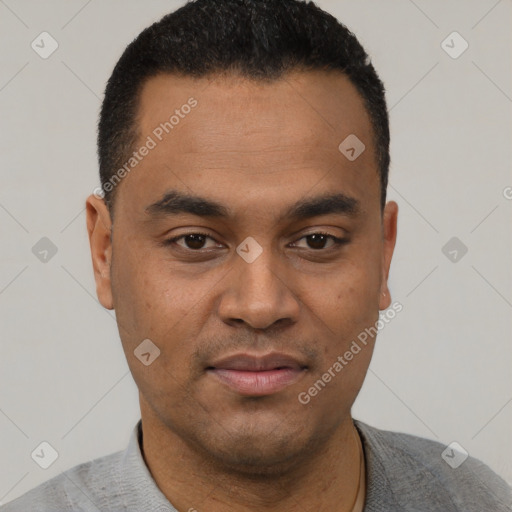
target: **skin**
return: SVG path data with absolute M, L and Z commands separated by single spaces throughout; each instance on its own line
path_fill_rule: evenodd
M 375 344 L 374 338 L 305 406 L 297 400 L 299 392 L 307 391 L 366 328 L 376 323 L 379 312 L 392 304 L 387 282 L 396 236 L 398 204 L 389 201 L 381 211 L 379 179 L 370 120 L 362 99 L 350 81 L 339 72 L 293 72 L 273 83 L 260 83 L 229 75 L 198 79 L 161 75 L 150 79 L 143 87 L 139 108 L 139 147 L 154 129 L 192 96 L 199 104 L 117 186 L 113 223 L 104 201 L 93 195 L 87 199 L 87 223 L 98 297 L 104 308 L 115 309 L 121 340 L 132 375 L 139 389 L 145 461 L 161 491 L 178 510 L 218 511 L 351 510 L 359 478 L 359 448 L 350 410 L 363 383 Z M 264 353 L 284 351 L 309 366 L 297 382 L 274 394 L 256 398 L 238 394 L 205 372 L 205 367 L 215 359 L 239 352 Z M 232 217 L 221 219 L 186 214 L 151 216 L 145 210 L 171 189 L 202 196 L 225 205 Z M 358 215 L 331 213 L 300 220 L 282 216 L 295 201 L 335 192 L 347 195 L 359 201 Z M 352 163 L 338 150 L 339 144 L 352 132 L 365 144 L 366 150 Z M 147 337 L 160 348 L 160 356 L 147 367 L 134 356 L 135 348 Z M 264 249 L 252 264 L 241 258 L 235 250 L 250 235 Z M 183 238 L 171 245 L 161 245 L 164 239 L 198 232 L 209 234 L 202 243 Z M 306 237 L 320 231 L 349 241 L 338 247 L 328 238 L 323 242 Z

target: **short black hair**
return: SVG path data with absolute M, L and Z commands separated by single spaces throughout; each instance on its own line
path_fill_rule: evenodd
M 389 166 L 389 124 L 384 87 L 367 54 L 353 33 L 335 18 L 310 1 L 292 0 L 193 0 L 144 29 L 127 47 L 117 63 L 107 84 L 98 125 L 98 150 L 100 178 L 104 199 L 112 215 L 115 189 L 109 181 L 132 155 L 138 138 L 137 112 L 141 90 L 147 79 L 162 73 L 169 73 L 200 78 L 217 73 L 232 72 L 254 80 L 273 81 L 292 71 L 338 70 L 348 77 L 362 97 L 371 120 L 381 187 L 381 208 L 385 205 Z

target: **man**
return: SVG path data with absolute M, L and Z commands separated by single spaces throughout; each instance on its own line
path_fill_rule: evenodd
M 469 458 L 454 470 L 440 457 L 445 446 L 425 439 L 379 430 L 351 418 L 351 408 L 363 383 L 375 343 L 379 312 L 392 306 L 387 280 L 396 238 L 398 205 L 385 201 L 389 160 L 389 128 L 383 86 L 358 41 L 343 25 L 311 3 L 288 0 L 196 0 L 143 31 L 127 48 L 109 79 L 101 113 L 98 140 L 102 193 L 87 198 L 87 224 L 98 297 L 104 307 L 114 309 L 125 354 L 139 391 L 141 415 L 127 450 L 74 467 L 2 508 L 10 511 L 341 511 L 510 511 L 510 491 L 504 481 L 479 461 Z

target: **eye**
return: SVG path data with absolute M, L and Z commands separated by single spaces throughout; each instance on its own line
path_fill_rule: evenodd
M 308 249 L 319 250 L 328 249 L 345 244 L 349 241 L 348 240 L 339 238 L 327 233 L 318 232 L 320 233 L 313 233 L 303 237 L 298 241 L 306 239 L 309 246 L 304 248 Z M 325 245 L 329 239 L 332 240 L 332 244 L 326 248 Z
M 204 246 L 206 239 L 214 240 L 212 237 L 205 233 L 189 233 L 172 238 L 164 241 L 165 245 L 176 244 L 185 249 L 188 249 L 193 251 L 197 251 L 201 250 L 205 248 Z M 185 245 L 178 243 L 182 238 Z
M 215 242 L 215 241 L 212 237 L 205 233 L 188 233 L 163 241 L 164 245 L 177 245 L 183 249 L 195 252 L 199 252 L 205 249 L 209 249 L 205 245 L 207 238 Z M 308 246 L 302 248 L 307 249 L 311 249 L 315 251 L 330 249 L 349 243 L 347 239 L 342 239 L 327 233 L 318 232 L 307 235 L 298 240 L 300 241 L 305 239 Z M 330 239 L 331 245 L 326 246 L 326 244 Z M 300 247 L 295 242 L 292 246 Z M 215 243 L 211 248 L 218 246 Z M 179 243 L 179 241 L 183 241 L 183 243 Z

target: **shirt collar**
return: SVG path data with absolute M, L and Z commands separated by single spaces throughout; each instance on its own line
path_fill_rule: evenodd
M 132 432 L 129 443 L 120 460 L 121 472 L 123 479 L 121 483 L 121 490 L 123 495 L 126 496 L 128 501 L 126 510 L 135 510 L 143 512 L 177 512 L 156 484 L 144 460 L 142 453 L 142 423 L 140 419 L 135 426 Z
M 121 474 L 125 476 L 121 483 L 123 495 L 128 496 L 129 503 L 128 510 L 159 512 L 177 512 L 176 510 L 157 486 L 144 460 L 142 453 L 142 423 L 140 419 L 133 429 L 128 446 L 120 460 Z M 375 444 L 371 434 L 371 427 L 359 421 L 353 420 L 361 438 L 365 458 L 366 478 L 366 495 L 364 512 L 385 512 L 389 510 L 388 506 L 395 506 L 399 508 L 389 484 L 383 464 L 378 455 Z

